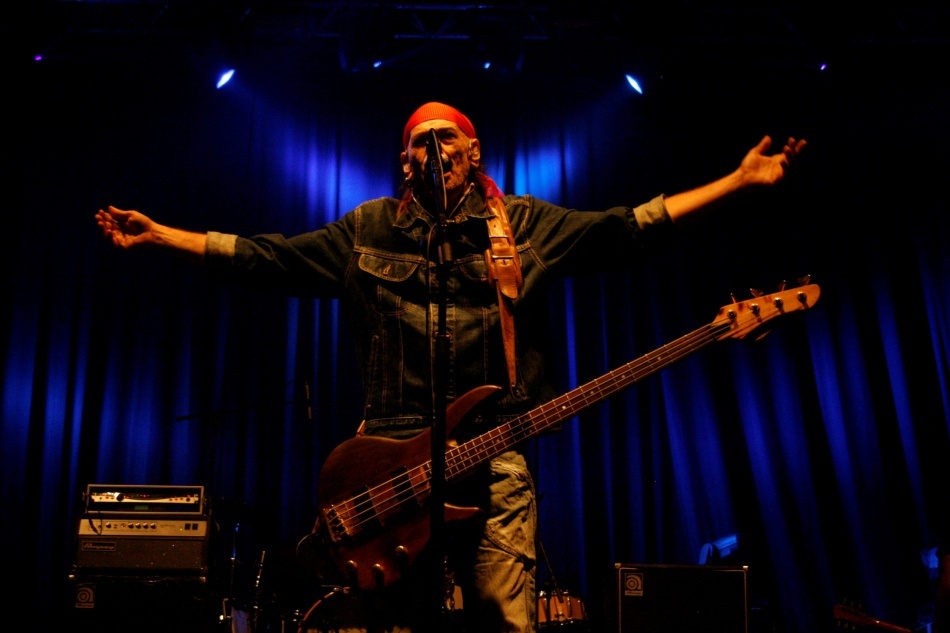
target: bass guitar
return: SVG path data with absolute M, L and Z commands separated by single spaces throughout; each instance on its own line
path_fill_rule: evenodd
M 835 605 L 833 612 L 833 617 L 838 628 L 849 631 L 866 630 L 872 629 L 892 633 L 912 633 L 911 629 L 906 627 L 887 622 L 871 617 L 859 607 L 848 604 L 845 600 Z
M 321 469 L 317 492 L 319 513 L 309 539 L 315 540 L 321 556 L 353 586 L 364 590 L 388 586 L 398 580 L 415 561 L 430 539 L 431 454 L 431 430 L 427 430 L 409 440 L 357 435 L 334 448 Z M 447 486 L 468 476 L 482 463 L 543 432 L 592 405 L 716 341 L 743 338 L 762 331 L 766 323 L 780 316 L 812 308 L 820 296 L 820 289 L 806 278 L 799 287 L 771 293 L 757 293 L 753 298 L 721 307 L 712 322 L 480 435 L 460 443 L 450 439 L 446 442 L 444 481 Z M 446 410 L 446 438 L 451 438 L 459 423 L 471 417 L 478 408 L 500 394 L 501 386 L 485 385 L 469 391 L 451 403 Z M 478 509 L 445 505 L 444 518 L 446 522 L 473 517 Z

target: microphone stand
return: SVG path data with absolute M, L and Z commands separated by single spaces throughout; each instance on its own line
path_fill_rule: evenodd
M 454 262 L 451 243 L 447 236 L 448 232 L 447 203 L 441 147 L 436 131 L 430 128 L 426 144 L 428 165 L 426 172 L 431 181 L 431 191 L 436 205 L 435 244 L 438 254 L 437 276 L 438 292 L 438 312 L 433 383 L 435 395 L 431 439 L 431 501 L 430 532 L 433 555 L 433 579 L 431 603 L 436 612 L 432 622 L 441 622 L 445 614 L 446 544 L 444 520 L 447 387 L 446 379 L 448 366 L 449 341 L 446 327 L 448 273 Z

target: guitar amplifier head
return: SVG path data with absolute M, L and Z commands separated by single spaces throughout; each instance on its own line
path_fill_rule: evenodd
M 99 513 L 104 515 L 113 514 L 128 514 L 139 513 L 152 515 L 163 514 L 178 514 L 201 515 L 207 514 L 207 505 L 203 486 L 149 485 L 107 484 L 89 484 L 84 496 L 86 514 Z
M 748 633 L 747 568 L 743 566 L 637 564 L 615 563 L 613 584 L 615 594 L 609 602 L 614 633 Z
M 206 573 L 209 568 L 208 557 L 211 525 L 206 518 L 183 515 L 157 515 L 135 514 L 103 516 L 97 514 L 80 516 L 77 530 L 75 567 L 82 572 L 102 571 L 141 573 Z

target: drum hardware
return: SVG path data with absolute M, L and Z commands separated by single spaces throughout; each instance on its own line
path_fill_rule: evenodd
M 538 546 L 549 572 L 553 589 L 551 594 L 543 590 L 538 593 L 537 618 L 537 628 L 540 630 L 554 627 L 561 628 L 565 631 L 588 631 L 587 613 L 582 600 L 578 597 L 572 596 L 568 590 L 560 588 L 542 542 L 539 537 Z
M 261 593 L 260 584 L 266 555 L 266 551 L 262 551 L 260 560 L 255 578 L 253 596 L 254 596 L 251 613 L 252 613 L 252 622 L 255 626 L 260 616 L 261 604 Z
M 228 583 L 228 595 L 222 599 L 221 610 L 218 620 L 225 630 L 234 633 L 253 633 L 258 630 L 258 626 L 261 622 L 262 606 L 262 595 L 261 582 L 267 551 L 262 550 L 254 578 L 253 589 L 250 595 L 250 608 L 245 610 L 243 605 L 239 605 L 237 597 L 237 579 L 240 562 L 238 555 L 238 536 L 241 529 L 241 521 L 235 520 L 233 526 L 231 544 L 230 565 Z
M 242 568 L 238 560 L 235 588 L 229 601 L 229 609 L 225 610 L 221 618 L 222 623 L 229 624 L 230 628 L 223 629 L 228 633 L 275 633 L 320 632 L 336 630 L 323 625 L 326 613 L 318 609 L 333 595 L 349 593 L 349 588 L 332 585 L 307 586 L 307 591 L 316 591 L 321 597 L 307 610 L 301 608 L 297 594 L 301 589 L 296 584 L 292 587 L 287 584 L 293 580 L 279 572 L 292 570 L 275 563 L 274 554 L 265 551 L 261 554 L 260 563 Z M 265 560 L 267 564 L 268 575 L 262 573 Z M 293 597 L 286 596 L 282 590 L 288 591 Z M 248 573 L 241 574 L 242 569 Z M 308 601 L 312 599 L 312 592 Z
M 587 615 L 583 602 L 580 598 L 573 596 L 566 590 L 557 590 L 550 595 L 543 591 L 539 592 L 538 613 L 538 628 L 543 629 L 554 627 L 571 627 L 571 629 L 586 630 L 587 622 Z
M 320 607 L 330 598 L 336 595 L 345 595 L 350 593 L 350 587 L 334 586 L 325 586 L 324 589 L 329 589 L 329 591 L 312 604 L 308 610 L 298 619 L 299 612 L 295 612 L 292 621 L 297 624 L 297 628 L 293 631 L 285 631 L 282 633 L 306 633 L 308 623 Z
M 446 616 L 463 610 L 463 603 L 461 587 L 455 583 L 455 573 L 450 567 L 446 558 L 444 565 L 443 600 L 442 616 Z
M 324 558 L 321 544 L 316 539 L 314 534 L 310 533 L 301 538 L 297 544 L 296 555 L 298 565 L 319 583 L 314 588 L 318 597 L 305 612 L 297 610 L 284 614 L 281 626 L 281 633 L 328 633 L 343 629 L 348 630 L 354 626 L 362 626 L 364 606 L 358 590 L 344 584 L 345 580 Z M 463 602 L 462 587 L 456 583 L 454 572 L 446 557 L 443 568 L 442 599 L 441 615 L 449 626 L 461 621 Z M 462 629 L 444 627 L 440 630 L 453 630 L 461 633 Z
M 261 619 L 261 615 L 262 609 L 261 604 L 262 600 L 261 589 L 261 577 L 263 572 L 266 555 L 266 551 L 262 551 L 260 561 L 257 567 L 254 583 L 254 587 L 249 611 L 245 613 L 243 610 L 239 610 L 243 621 L 242 626 L 236 628 L 236 619 L 234 616 L 234 589 L 233 589 L 236 564 L 236 558 L 232 557 L 231 600 L 231 618 L 232 632 L 239 633 L 246 630 L 249 633 L 256 631 Z
M 221 603 L 221 613 L 218 617 L 219 623 L 227 630 L 233 630 L 234 620 L 235 586 L 238 560 L 237 555 L 237 546 L 238 534 L 240 530 L 240 522 L 235 521 L 233 527 L 231 541 L 231 551 L 228 584 L 228 591 L 227 596 L 223 597 Z

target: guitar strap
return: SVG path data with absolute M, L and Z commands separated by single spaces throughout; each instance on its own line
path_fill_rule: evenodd
M 487 221 L 489 247 L 485 252 L 488 280 L 497 289 L 500 321 L 510 388 L 514 388 L 517 382 L 517 372 L 515 346 L 515 329 L 512 303 L 517 298 L 523 283 L 521 267 L 516 245 L 503 200 L 495 197 L 488 197 L 488 205 L 493 214 Z

